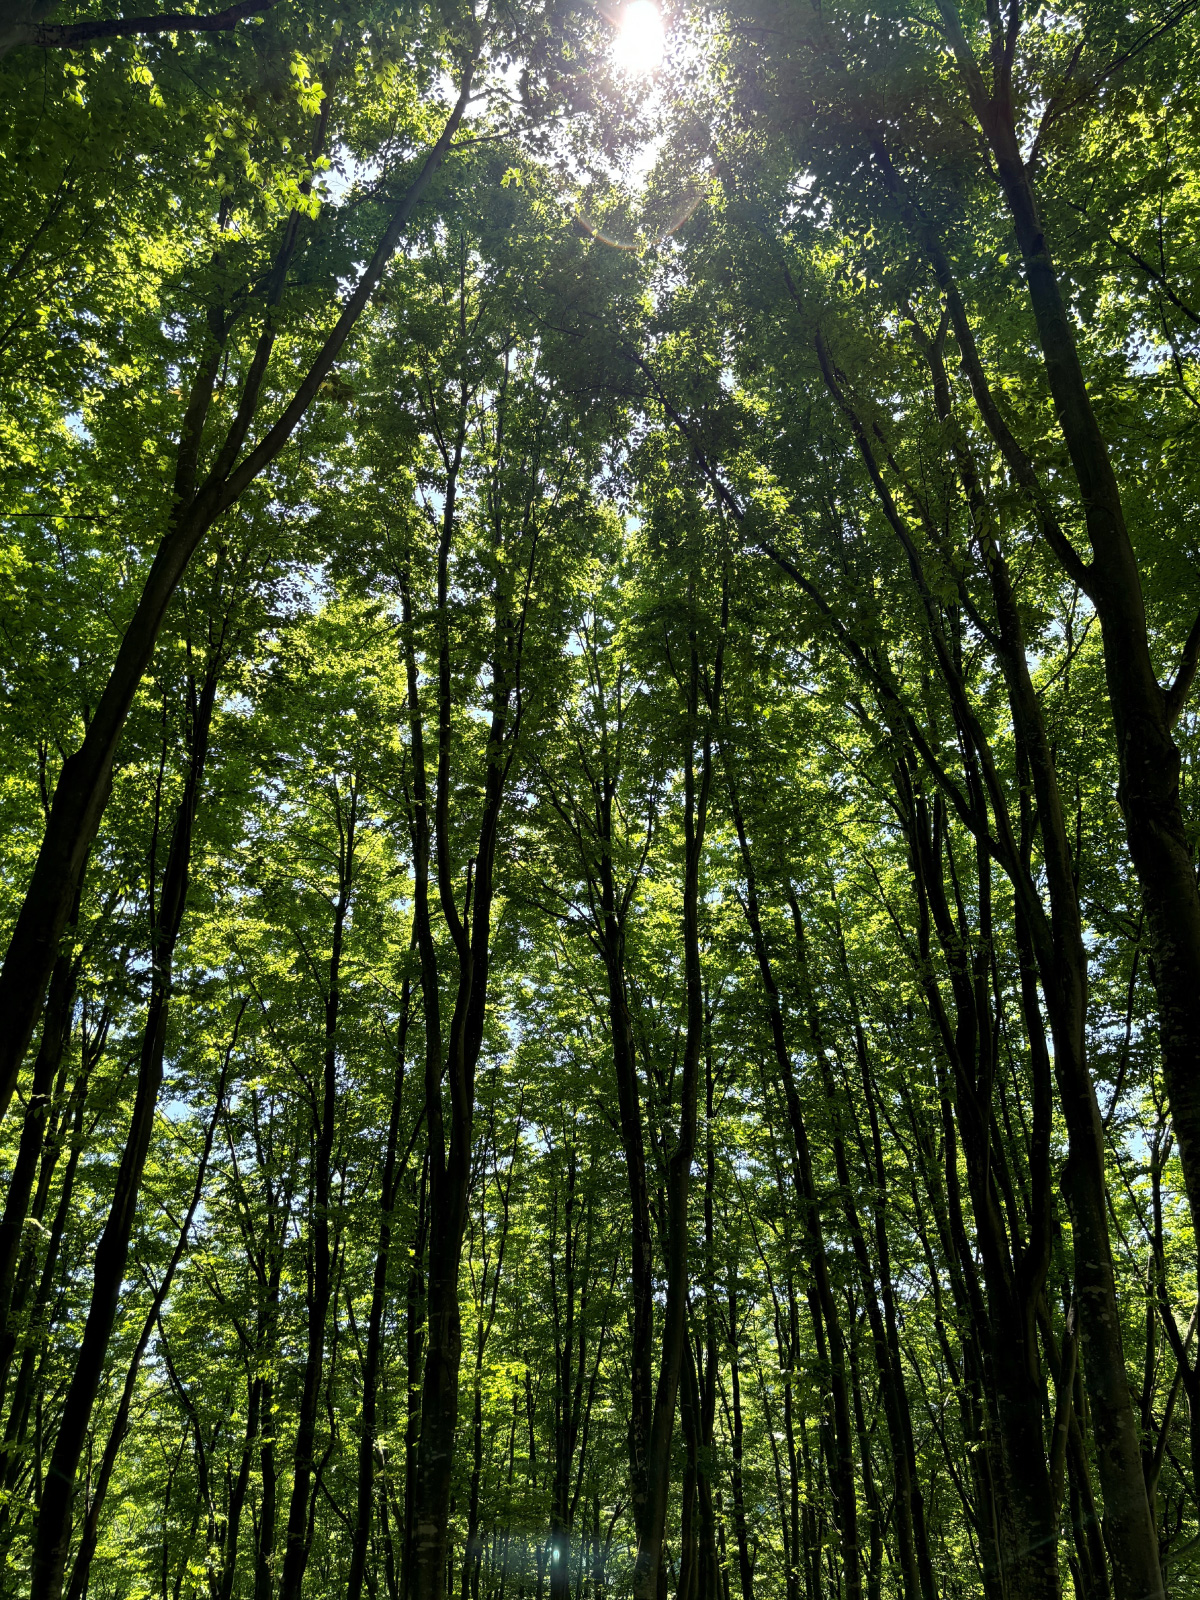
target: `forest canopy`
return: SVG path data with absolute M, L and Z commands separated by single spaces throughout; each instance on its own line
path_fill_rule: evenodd
M 1200 662 L 1200 20 L 1183 0 L 354 0 L 5 0 L 0 39 L 0 1600 L 1184 1600 L 1200 1592 L 1200 936 L 1197 667 Z

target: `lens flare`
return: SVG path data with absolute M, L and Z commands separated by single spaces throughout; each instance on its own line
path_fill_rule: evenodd
M 662 14 L 653 0 L 627 0 L 618 15 L 616 35 L 613 48 L 614 61 L 618 69 L 629 75 L 650 75 L 661 65 L 665 47 L 665 36 Z

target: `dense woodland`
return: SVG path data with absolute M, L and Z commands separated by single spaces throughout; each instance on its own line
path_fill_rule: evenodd
M 647 0 L 256 0 L 152 14 L 137 0 L 8 1 L 0 28 L 0 1248 L 0 1595 L 56 1600 L 1176 1600 L 1200 1594 L 1200 902 L 1196 873 L 1200 612 L 1200 25 L 1194 0 L 678 0 L 660 17 Z

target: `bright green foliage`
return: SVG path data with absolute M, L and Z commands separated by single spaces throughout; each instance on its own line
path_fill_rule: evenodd
M 687 1600 L 1021 1600 L 1053 1592 L 1133 1600 L 1101 1532 L 1116 1516 L 1081 1268 L 1080 1149 L 1053 992 L 1078 918 L 1082 1074 L 1096 1105 L 1119 1361 L 1166 1595 L 1200 1584 L 1196 1237 L 1161 1059 L 1156 946 L 1122 808 L 1111 661 L 1076 561 L 1090 559 L 1084 503 L 1007 207 L 952 44 L 951 10 L 981 62 L 1010 26 L 1017 129 L 1142 579 L 1149 649 L 1163 689 L 1195 663 L 1200 514 L 1200 112 L 1194 11 L 1073 4 L 1053 10 L 732 0 L 676 8 L 654 92 L 610 69 L 608 11 L 564 5 L 278 3 L 227 27 L 12 47 L 0 60 L 0 916 L 15 923 L 64 765 L 82 742 L 178 494 L 193 384 L 220 353 L 196 470 L 211 471 L 244 406 L 248 450 L 285 410 L 448 116 L 470 57 L 478 93 L 338 359 L 284 448 L 216 521 L 189 565 L 136 696 L 61 962 L 66 1017 L 0 1340 L 0 1591 L 30 1593 L 34 1536 L 139 1085 L 168 857 L 186 808 L 206 673 L 217 685 L 169 992 L 164 1078 L 76 1492 L 64 1590 L 71 1600 L 267 1600 L 280 1588 L 306 1378 L 318 1382 L 303 1594 L 343 1593 L 361 1535 L 370 1600 L 417 1597 L 414 1518 L 432 1264 L 430 1107 L 453 1116 L 453 1077 L 427 1082 L 431 1039 L 451 1040 L 483 826 L 500 789 L 490 924 L 471 956 L 487 1002 L 473 1090 L 445 1595 L 600 1600 L 630 1592 L 639 1545 L 630 1117 L 619 1092 L 617 1027 L 628 1018 L 652 1245 L 654 1383 L 665 1369 L 673 1155 L 683 1128 L 690 961 L 699 960 L 703 1020 L 686 1232 L 687 1300 L 660 1591 Z M 1025 1338 L 1025 1440 L 1045 1481 L 1049 1586 L 1039 1589 L 1012 1510 L 1018 1443 L 1002 1356 Z M 439 984 L 431 995 L 414 926 L 422 792 L 445 779 L 429 875 Z M 1019 694 L 1023 670 L 1044 729 L 1069 857 L 1067 900 Z M 39 1032 L 0 1135 L 0 1175 L 13 1184 L 31 1104 Z M 688 772 L 711 776 L 693 950 L 686 913 L 695 803 Z M 1175 723 L 1185 835 L 1196 843 L 1194 692 Z M 1013 449 L 984 413 L 954 295 Z M 324 1237 L 332 1292 L 311 1340 Z M 107 2 L 50 23 L 134 15 Z

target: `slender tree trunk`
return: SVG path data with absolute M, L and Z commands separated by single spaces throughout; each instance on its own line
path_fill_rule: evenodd
M 696 1144 L 700 1056 L 703 1044 L 704 1016 L 699 931 L 699 870 L 706 828 L 712 764 L 710 735 L 704 732 L 701 770 L 698 782 L 693 753 L 699 715 L 699 657 L 692 641 L 687 740 L 684 763 L 684 817 L 685 849 L 683 911 L 683 944 L 686 996 L 686 1023 L 680 1079 L 680 1118 L 678 1143 L 668 1162 L 667 1187 L 666 1288 L 659 1375 L 652 1416 L 646 1479 L 646 1508 L 632 1580 L 634 1600 L 658 1600 L 664 1535 L 669 1495 L 671 1446 L 686 1334 L 688 1279 L 688 1196 Z M 721 664 L 717 653 L 715 701 L 719 704 Z
M 472 1404 L 472 1448 L 467 1510 L 467 1525 L 461 1577 L 461 1600 L 478 1600 L 484 1541 L 480 1531 L 484 1461 L 483 1395 L 485 1354 L 497 1313 L 498 1299 L 511 1215 L 511 1191 L 516 1165 L 519 1134 L 514 1136 L 506 1179 L 501 1181 L 497 1165 L 495 1176 L 501 1204 L 498 1238 L 494 1240 L 495 1255 L 489 1242 L 486 1205 L 487 1187 L 485 1176 L 481 1182 L 480 1235 L 483 1263 L 477 1312 Z M 519 1131 L 520 1114 L 518 1110 L 517 1122 Z
M 312 1149 L 312 1215 L 309 1248 L 309 1293 L 307 1299 L 307 1342 L 293 1455 L 293 1471 L 279 1600 L 298 1600 L 309 1551 L 310 1497 L 315 1460 L 316 1429 L 323 1377 L 327 1326 L 331 1302 L 334 1250 L 331 1220 L 331 1192 L 337 1108 L 337 1080 L 344 930 L 354 890 L 359 802 L 357 787 L 352 785 L 344 814 L 340 797 L 336 798 L 339 838 L 338 861 L 338 895 L 335 903 L 326 997 L 320 1104 L 315 1104 Z
M 1005 1591 L 996 1502 L 994 1405 L 983 1347 L 988 1318 L 976 1270 L 976 1258 L 967 1235 L 958 1178 L 958 1144 L 945 1082 L 939 1082 L 940 1119 L 946 1136 L 939 1151 L 912 1099 L 905 1094 L 906 1108 L 913 1131 L 923 1182 L 931 1203 L 941 1255 L 939 1261 L 925 1226 L 919 1188 L 914 1180 L 911 1191 L 917 1227 L 935 1297 L 935 1327 L 947 1370 L 956 1374 L 959 1417 L 973 1497 L 971 1515 L 978 1543 L 982 1583 L 987 1600 L 1003 1600 Z M 949 1339 L 939 1283 L 941 1262 L 948 1268 L 961 1348 L 961 1364 L 956 1361 Z M 928 964 L 928 934 L 926 918 L 920 915 L 921 958 Z
M 887 1179 L 879 1117 L 862 1028 L 855 1003 L 856 1049 L 869 1125 L 874 1172 L 873 1223 L 883 1316 L 887 1371 L 880 1369 L 896 1465 L 896 1478 L 898 1535 L 903 1536 L 900 1521 L 910 1530 L 916 1565 L 917 1589 L 923 1600 L 936 1600 L 937 1593 L 925 1517 L 924 1499 L 920 1486 L 910 1409 L 901 1353 L 887 1224 Z M 871 1293 L 867 1310 L 875 1301 Z
M 11 1314 L 24 1226 L 50 1116 L 52 1094 L 70 1035 L 77 980 L 77 962 L 64 950 L 55 963 L 49 989 L 39 1050 L 35 1061 L 17 1155 L 0 1222 L 0 1330 L 7 1330 Z M 2 1406 L 8 1374 L 7 1361 L 0 1372 L 0 1402 Z M 74 929 L 78 916 L 79 897 L 78 890 L 69 926 Z
M 131 1123 L 118 1171 L 108 1217 L 94 1256 L 93 1287 L 81 1345 L 66 1394 L 39 1511 L 31 1569 L 31 1600 L 60 1600 L 69 1543 L 76 1475 L 101 1378 L 124 1276 L 143 1170 L 150 1141 L 162 1076 L 174 952 L 186 903 L 194 822 L 207 754 L 209 733 L 221 659 L 214 651 L 195 709 L 188 769 L 183 794 L 175 820 L 161 891 L 152 961 L 151 992 L 142 1041 L 137 1088 Z
M 615 796 L 613 780 L 606 775 L 600 801 L 602 855 L 600 865 L 604 957 L 608 990 L 608 1018 L 629 1201 L 632 1305 L 629 1452 L 633 1522 L 639 1543 L 645 1535 L 652 1407 L 652 1365 L 654 1336 L 653 1243 L 640 1094 L 624 974 L 624 932 L 612 870 L 612 813 Z
M 955 1006 L 955 1026 L 951 1028 L 933 988 L 926 990 L 955 1080 L 955 1127 L 949 1121 L 949 1095 L 943 1095 L 947 1146 L 955 1130 L 961 1138 L 975 1219 L 975 1235 L 987 1291 L 987 1309 L 975 1311 L 985 1332 L 987 1387 L 995 1424 L 994 1473 L 999 1473 L 994 1500 L 1002 1584 L 1021 1584 L 1023 1594 L 1058 1596 L 1057 1533 L 1041 1419 L 1045 1385 L 1039 1371 L 1035 1316 L 1044 1269 L 1040 1255 L 1031 1263 L 1008 1238 L 995 1190 L 996 1153 L 991 1147 L 989 1111 L 994 1076 L 987 994 L 946 901 L 942 856 L 949 848 L 935 813 L 931 834 L 918 799 L 913 805 L 913 867 L 923 923 L 929 909 L 947 960 Z M 986 860 L 977 852 L 981 906 L 988 896 Z M 986 924 L 980 934 L 980 948 L 986 946 Z
M 405 1493 L 401 1576 L 404 1600 L 413 1593 L 412 1576 L 415 1564 L 416 1463 L 420 1429 L 421 1394 L 421 1374 L 423 1367 L 425 1285 L 424 1269 L 428 1224 L 428 1155 L 423 1160 L 419 1191 L 416 1201 L 416 1230 L 406 1286 L 406 1397 L 405 1420 Z
M 417 1497 L 415 1521 L 415 1571 L 417 1600 L 443 1600 L 449 1556 L 448 1530 L 461 1355 L 461 1326 L 458 1298 L 458 1275 L 469 1184 L 469 1147 L 461 1137 L 454 1141 L 450 1161 L 431 1161 L 428 1275 L 428 1323 L 417 1459 Z
M 255 1443 L 258 1432 L 262 1385 L 258 1377 L 251 1377 L 248 1388 L 246 1431 L 237 1474 L 230 1489 L 221 1554 L 220 1580 L 216 1590 L 216 1600 L 231 1600 L 237 1576 L 237 1562 L 241 1523 L 249 1488 Z M 81 1592 L 78 1600 L 86 1600 L 86 1590 Z
M 680 1548 L 676 1588 L 676 1600 L 699 1600 L 700 1586 L 700 1561 L 698 1527 L 698 1488 L 700 1439 L 699 1396 L 694 1359 L 689 1338 L 685 1334 L 683 1367 L 680 1394 L 680 1418 L 685 1450 L 685 1469 L 680 1491 Z
M 784 1089 L 792 1142 L 793 1165 L 815 1298 L 819 1309 L 814 1311 L 814 1330 L 819 1336 L 822 1324 L 828 1340 L 823 1357 L 828 1363 L 836 1448 L 830 1471 L 835 1483 L 847 1596 L 852 1600 L 860 1600 L 861 1586 L 851 1404 L 846 1367 L 846 1348 L 840 1315 L 830 1277 L 806 1123 L 785 1032 L 778 988 L 762 931 L 756 878 L 742 815 L 731 776 L 730 797 L 748 889 L 744 906 L 766 999 L 767 1016 L 778 1075 Z
M 461 1578 L 461 1600 L 467 1600 L 478 1587 L 483 1542 L 480 1533 L 480 1508 L 483 1465 L 482 1351 L 483 1342 L 481 1338 L 477 1345 L 477 1360 L 472 1400 L 471 1470 L 468 1488 L 467 1523 Z
M 720 1600 L 720 1575 L 716 1518 L 708 1460 L 712 1447 L 711 1430 L 706 1429 L 706 1397 L 697 1372 L 695 1357 L 690 1341 L 685 1339 L 684 1368 L 681 1395 L 681 1420 L 687 1454 L 687 1471 L 682 1490 L 687 1533 L 681 1534 L 681 1563 L 677 1592 L 678 1600 Z
M 867 1426 L 863 1401 L 864 1386 L 858 1355 L 858 1328 L 850 1336 L 849 1351 L 856 1432 L 858 1437 L 862 1487 L 867 1509 L 868 1533 L 867 1600 L 882 1600 L 883 1534 L 884 1512 L 873 1466 L 870 1433 Z M 847 1308 L 848 1320 L 853 1328 L 854 1310 L 852 1294 Z
M 79 1157 L 86 1098 L 93 1071 L 105 1052 L 112 1013 L 106 1002 L 96 1029 L 81 1028 L 79 1069 L 67 1094 L 65 1063 L 60 1069 L 52 1100 L 61 1107 L 44 1132 L 36 1187 L 29 1207 L 29 1219 L 37 1227 L 25 1230 L 14 1280 L 8 1319 L 0 1334 L 0 1394 L 6 1395 L 22 1324 L 37 1325 L 46 1313 L 51 1281 L 45 1270 L 56 1260 L 62 1234 L 64 1196 L 69 1201 Z M 62 1151 L 67 1144 L 71 1149 L 40 1275 L 37 1245 Z M 8 1468 L 0 1451 L 0 1482 L 8 1483 Z M 4 1524 L 5 1509 L 0 1508 L 0 1527 Z M 14 1398 L 10 1412 L 21 1409 Z M 12 1430 L 6 1430 L 5 1450 Z
M 800 959 L 801 984 L 809 1017 L 809 1029 L 833 1125 L 833 1147 L 841 1199 L 860 1276 L 891 1444 L 895 1498 L 893 1513 L 906 1600 L 936 1600 L 936 1589 L 925 1530 L 923 1500 L 919 1487 L 910 1411 L 896 1332 L 884 1203 L 885 1173 L 866 1042 L 839 925 L 839 948 L 851 1007 L 855 1045 L 871 1128 L 877 1190 L 875 1204 L 876 1263 L 872 1262 L 857 1207 L 841 1126 L 841 1108 L 826 1047 L 822 1020 L 810 974 L 799 902 L 789 884 L 788 896 Z M 890 1316 L 886 1319 L 875 1288 L 877 1270 Z M 856 1416 L 861 1400 L 855 1395 Z
M 721 1600 L 722 1578 L 717 1508 L 714 1496 L 713 1474 L 719 1349 L 715 1252 L 715 1217 L 716 1145 L 714 1125 L 715 1084 L 711 1046 L 705 1045 L 705 1122 L 706 1148 L 704 1193 L 703 1348 L 696 1356 L 697 1415 L 698 1427 L 697 1485 L 699 1600 Z M 711 1029 L 711 1006 L 706 1008 L 706 1032 Z
M 262 1381 L 261 1437 L 259 1456 L 261 1481 L 258 1520 L 258 1534 L 255 1553 L 254 1600 L 273 1600 L 275 1588 L 275 1559 L 277 1528 L 278 1477 L 276 1459 L 277 1425 L 274 1403 L 275 1390 L 273 1379 L 265 1375 Z
M 360 1600 L 366 1567 L 374 1493 L 374 1474 L 377 1446 L 376 1422 L 378 1377 L 383 1338 L 383 1322 L 387 1292 L 393 1213 L 403 1172 L 396 1173 L 398 1139 L 402 1109 L 411 991 L 409 974 L 406 970 L 401 993 L 396 1066 L 380 1195 L 379 1235 L 374 1267 L 367 1342 L 363 1366 L 363 1410 L 359 1444 L 357 1499 L 346 1600 Z
M 589 651 L 590 679 L 596 707 L 596 766 L 588 774 L 590 852 L 577 825 L 571 827 L 581 847 L 581 867 L 588 874 L 598 906 L 594 932 L 605 970 L 609 1042 L 612 1058 L 627 1192 L 630 1235 L 630 1396 L 627 1441 L 631 1509 L 635 1538 L 641 1546 L 647 1531 L 648 1477 L 653 1406 L 654 1298 L 654 1246 L 641 1097 L 625 966 L 626 917 L 641 871 L 635 871 L 619 889 L 614 863 L 624 723 L 622 698 L 607 685 L 600 654 L 593 641 Z
M 585 1392 L 587 1350 L 586 1324 L 592 1217 L 590 1201 L 585 1203 L 583 1219 L 578 1219 L 578 1158 L 574 1144 L 569 1142 L 566 1157 L 566 1188 L 560 1270 L 558 1263 L 558 1190 L 554 1199 L 554 1227 L 551 1240 L 550 1283 L 554 1337 L 554 1450 L 550 1531 L 551 1555 L 551 1600 L 569 1600 L 573 1527 L 587 1439 L 579 1440 L 585 1404 L 590 1414 L 591 1391 Z M 581 1276 L 579 1251 L 581 1229 L 587 1237 Z M 559 1281 L 565 1275 L 565 1313 Z M 576 1471 L 576 1453 L 581 1457 Z
M 494 593 L 488 755 L 475 854 L 465 873 L 462 913 L 458 911 L 449 818 L 452 771 L 453 689 L 450 632 L 450 555 L 455 529 L 457 473 L 463 457 L 469 398 L 464 390 L 455 454 L 448 475 L 437 559 L 437 768 L 432 804 L 427 782 L 424 731 L 409 597 L 405 587 L 403 603 L 413 794 L 414 914 L 425 1025 L 425 1115 L 428 1141 L 429 1213 L 426 1343 L 415 1476 L 413 1571 L 415 1600 L 443 1600 L 447 1583 L 451 1489 L 462 1346 L 458 1281 L 470 1188 L 476 1066 L 483 1041 L 487 1001 L 495 862 L 508 775 L 520 732 L 523 613 L 512 615 L 498 589 Z M 434 845 L 439 908 L 452 952 L 454 1006 L 444 1042 L 442 1035 L 439 960 L 434 939 L 429 890 Z M 449 1139 L 443 1102 L 443 1084 L 449 1092 Z
M 128 1431 L 130 1414 L 137 1378 L 146 1349 L 187 1246 L 193 1222 L 201 1200 L 217 1124 L 222 1111 L 231 1059 L 245 1006 L 243 1001 L 223 1063 L 216 1093 L 213 1115 L 207 1129 L 189 1204 L 173 1250 L 152 1300 L 128 1366 L 115 1417 L 111 1425 L 94 1485 L 90 1489 L 87 1508 L 67 1590 L 67 1600 L 83 1600 L 87 1592 L 91 1563 L 97 1543 L 100 1520 L 116 1461 Z
M 40 1393 L 39 1379 L 46 1352 L 42 1348 L 49 1330 L 51 1302 L 57 1278 L 61 1248 L 72 1203 L 74 1185 L 83 1146 L 83 1124 L 86 1087 L 92 1063 L 84 1059 L 73 1094 L 74 1104 L 71 1127 L 71 1147 L 39 1277 L 29 1314 L 26 1346 L 21 1360 L 6 1421 L 0 1464 L 2 1486 L 8 1493 L 0 1507 L 0 1552 L 7 1551 L 22 1508 L 16 1507 L 13 1494 L 22 1468 L 22 1451 L 35 1390 Z M 35 1464 L 35 1508 L 40 1502 L 40 1459 Z M 32 1254 L 29 1263 L 31 1272 L 34 1264 Z M 6 1359 L 11 1360 L 11 1351 L 6 1351 Z
M 741 1600 L 754 1600 L 753 1570 L 750 1555 L 743 1470 L 744 1432 L 739 1353 L 741 1329 L 738 1301 L 738 1263 L 735 1255 L 730 1259 L 727 1295 L 729 1339 L 727 1357 L 730 1375 L 732 1423 L 730 1446 L 731 1452 L 731 1490 L 735 1538 L 737 1547 L 739 1584 Z

